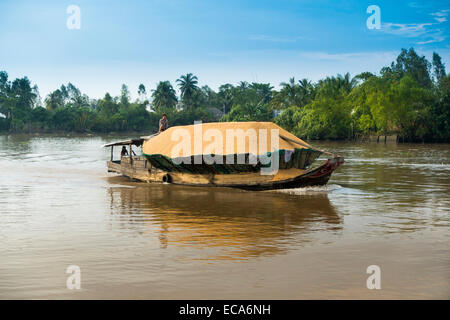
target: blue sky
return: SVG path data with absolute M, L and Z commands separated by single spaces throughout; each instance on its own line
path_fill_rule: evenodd
M 354 75 L 363 71 L 377 72 L 397 56 L 400 49 L 412 47 L 429 58 L 434 50 L 439 53 L 450 70 L 450 43 L 449 39 L 450 1 L 397 1 L 265 0 L 250 1 L 216 0 L 79 1 L 42 1 L 0 0 L 0 70 L 6 70 L 12 78 L 27 76 L 38 85 L 42 98 L 63 83 L 71 82 L 92 98 L 102 97 L 106 91 L 117 96 L 122 83 L 129 85 L 132 96 L 136 97 L 138 83 L 143 83 L 147 89 L 154 89 L 159 80 L 169 80 L 173 83 L 182 74 L 191 72 L 198 76 L 200 85 L 207 84 L 216 90 L 220 84 L 242 81 L 270 82 L 276 87 L 291 77 L 317 80 L 325 76 L 348 72 Z M 381 13 L 381 29 L 369 30 L 365 23 L 370 14 L 365 11 L 369 5 L 379 5 Z M 77 5 L 81 12 L 81 29 L 69 30 L 65 24 L 70 15 L 65 11 L 69 5 Z

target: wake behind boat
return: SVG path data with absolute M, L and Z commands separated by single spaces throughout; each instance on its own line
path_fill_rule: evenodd
M 163 182 L 177 184 L 197 186 L 230 187 L 252 190 L 263 190 L 293 188 L 326 184 L 334 170 L 345 161 L 342 157 L 313 147 L 289 132 L 271 122 L 220 122 L 171 127 L 161 133 L 145 137 L 108 144 L 104 147 L 111 147 L 111 159 L 107 163 L 108 171 L 117 173 L 135 180 L 159 183 Z M 119 160 L 113 160 L 113 146 L 129 146 L 130 153 Z M 142 146 L 142 156 L 132 156 L 131 145 Z M 312 165 L 320 155 L 327 155 L 328 159 L 317 166 Z

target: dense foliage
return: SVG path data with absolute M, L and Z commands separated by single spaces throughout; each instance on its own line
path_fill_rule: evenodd
M 97 132 L 124 131 L 156 131 L 161 113 L 167 113 L 170 126 L 192 124 L 195 120 L 210 121 L 274 121 L 286 129 L 305 139 L 347 139 L 371 135 L 399 134 L 405 141 L 450 141 L 450 76 L 446 71 L 439 55 L 434 53 L 431 62 L 411 49 L 403 49 L 395 61 L 380 70 L 378 75 L 366 72 L 351 78 L 349 74 L 328 77 L 315 83 L 304 79 L 297 81 L 293 78 L 280 84 L 280 90 L 275 90 L 269 83 L 253 83 L 241 82 L 237 85 L 225 84 L 219 87 L 217 92 L 206 86 L 199 87 L 197 77 L 190 73 L 183 75 L 176 81 L 180 96 L 169 81 L 162 81 L 149 93 L 142 83 L 138 89 L 138 99 L 132 103 L 127 85 L 122 85 L 120 96 L 112 97 L 108 92 L 101 100 L 90 99 L 70 82 L 47 95 L 42 104 L 37 87 L 32 85 L 27 77 L 10 81 L 6 72 L 0 72 L 0 131 L 19 132 L 56 131 Z

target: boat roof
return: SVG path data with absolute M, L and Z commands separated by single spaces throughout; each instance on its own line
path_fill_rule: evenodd
M 139 138 L 137 139 L 133 139 L 120 141 L 107 144 L 103 145 L 103 147 L 121 146 L 124 145 L 132 145 L 141 146 L 143 143 L 145 139 L 143 138 Z
M 261 154 L 268 152 L 272 152 L 276 149 L 282 150 L 305 149 L 315 149 L 304 141 L 272 122 L 215 122 L 213 123 L 207 123 L 197 124 L 185 126 L 174 126 L 155 136 L 150 140 L 146 140 L 143 145 L 143 153 L 148 155 L 157 154 L 173 158 L 172 151 L 180 149 L 180 143 L 184 137 L 189 137 L 189 150 L 184 150 L 183 157 L 204 154 L 222 154 L 255 153 L 250 147 L 256 145 L 256 153 Z M 236 139 L 244 139 L 244 150 L 238 148 Z M 278 130 L 278 141 L 274 140 L 272 146 L 272 132 L 277 132 L 273 130 Z M 221 146 L 220 150 L 210 149 L 213 142 L 217 145 Z M 227 139 L 227 135 L 230 129 L 235 135 L 232 139 Z M 267 138 L 262 138 L 261 132 L 265 132 Z M 260 142 L 268 146 L 260 145 Z

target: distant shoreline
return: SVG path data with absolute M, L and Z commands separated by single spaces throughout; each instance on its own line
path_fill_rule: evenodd
M 101 137 L 106 136 L 123 136 L 132 135 L 141 136 L 148 135 L 154 133 L 154 132 L 149 133 L 149 131 L 135 131 L 113 132 L 78 132 L 56 131 L 51 132 L 0 132 L 0 136 L 10 136 L 8 135 L 15 136 L 37 136 L 70 137 L 93 137 L 97 136 Z
M 87 132 L 83 133 L 79 132 L 73 132 L 56 131 L 52 132 L 0 132 L 0 136 L 18 136 L 41 137 L 106 137 L 111 136 L 115 137 L 122 136 L 133 136 L 137 137 L 146 136 L 154 133 L 155 132 L 143 131 L 135 131 L 113 132 L 108 132 L 104 133 L 98 132 Z M 367 144 L 365 143 L 376 144 L 421 144 L 425 143 L 430 144 L 450 144 L 450 141 L 401 141 L 401 137 L 396 141 L 392 141 L 392 140 L 384 142 L 383 137 L 389 137 L 389 135 L 379 135 L 379 141 L 374 141 L 373 138 L 378 136 L 365 137 L 364 139 L 308 139 L 301 137 L 299 137 L 307 141 L 328 142 L 350 142 Z

